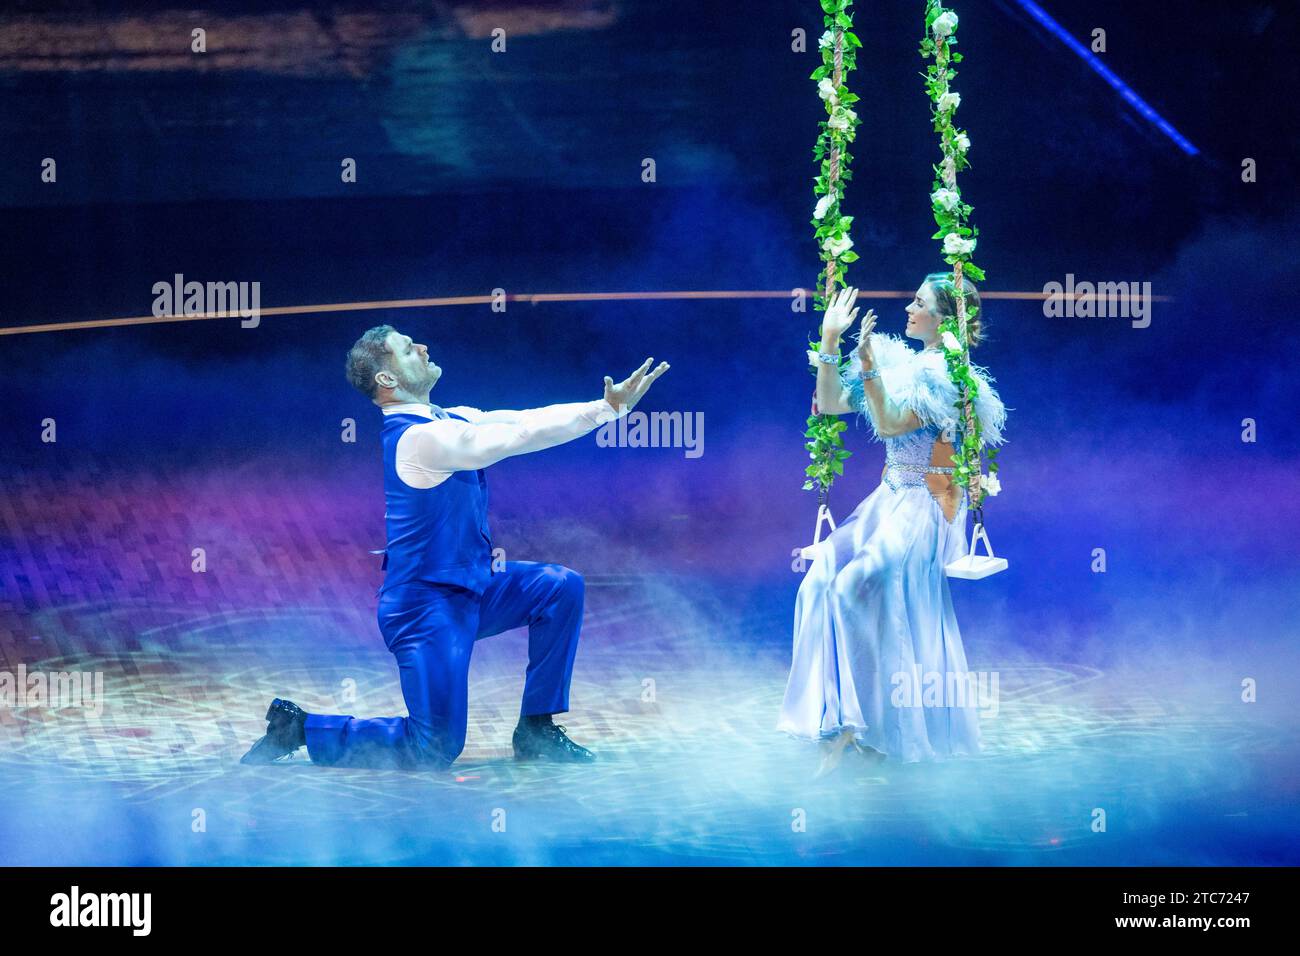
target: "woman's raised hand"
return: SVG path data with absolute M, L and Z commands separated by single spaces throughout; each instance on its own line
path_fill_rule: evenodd
M 859 338 L 858 352 L 863 368 L 869 370 L 874 367 L 874 356 L 870 339 L 877 318 L 873 310 L 869 310 L 862 316 Z
M 846 287 L 833 297 L 825 312 L 822 323 L 823 341 L 838 346 L 839 341 L 857 317 L 858 311 L 854 306 L 859 292 L 856 288 Z

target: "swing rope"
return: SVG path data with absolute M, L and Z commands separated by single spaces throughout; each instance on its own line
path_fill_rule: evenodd
M 954 284 L 956 292 L 958 337 L 962 352 L 962 364 L 968 366 L 970 350 L 963 279 L 964 275 L 963 264 L 959 261 L 954 267 Z M 980 457 L 976 455 L 971 462 L 970 483 L 969 488 L 971 513 L 978 525 L 983 523 L 982 502 L 985 494 L 982 484 Z M 964 382 L 958 382 L 964 424 L 968 434 L 976 434 L 977 426 L 974 403 L 974 389 L 966 386 Z
M 957 75 L 953 66 L 962 56 L 951 49 L 956 45 L 957 13 L 943 6 L 942 0 L 927 0 L 924 38 L 920 51 L 923 56 L 934 55 L 934 65 L 927 68 L 927 91 L 934 104 L 933 117 L 943 155 L 931 200 L 938 230 L 933 238 L 942 239 L 946 261 L 951 265 L 956 306 L 955 349 L 944 343 L 944 352 L 950 376 L 958 391 L 963 433 L 954 459 L 956 480 L 967 488 L 972 516 L 977 524 L 983 524 L 982 504 L 986 494 L 981 458 L 985 450 L 974 402 L 980 385 L 970 372 L 970 339 L 965 278 L 983 280 L 983 273 L 971 260 L 979 231 L 966 223 L 972 207 L 962 201 L 957 184 L 957 171 L 968 166 L 969 136 L 953 125 L 953 117 L 960 104 L 960 95 L 950 90 L 950 81 Z M 990 474 L 997 472 L 994 449 L 988 450 Z
M 852 19 L 848 12 L 854 0 L 820 0 L 826 30 L 818 40 L 823 62 L 811 73 L 826 110 L 826 119 L 819 124 L 819 134 L 812 154 L 819 163 L 819 175 L 815 177 L 814 194 L 819 197 L 811 222 L 825 268 L 816 289 L 815 304 L 823 313 L 833 300 L 838 285 L 843 285 L 847 265 L 857 259 L 849 234 L 852 218 L 841 214 L 844 185 L 851 177 L 847 145 L 853 141 L 858 120 L 850 106 L 859 99 L 845 87 L 846 75 L 856 67 L 856 49 L 862 45 L 852 30 Z M 812 460 L 805 470 L 804 489 L 818 488 L 819 517 L 828 514 L 828 492 L 836 476 L 843 474 L 843 462 L 851 455 L 843 446 L 842 432 L 846 426 L 835 415 L 813 414 L 808 417 L 805 444 Z M 819 341 L 809 343 L 813 352 L 821 349 Z M 846 367 L 841 359 L 840 372 Z
M 843 54 L 844 32 L 842 27 L 837 26 L 834 31 L 833 50 L 833 66 L 832 80 L 836 89 L 840 88 L 843 77 Z M 832 138 L 829 173 L 827 178 L 829 195 L 836 195 L 840 180 L 840 143 Z M 837 278 L 837 259 L 833 256 L 827 259 L 825 284 L 823 294 L 824 299 L 827 304 L 833 301 Z M 818 487 L 819 510 L 828 506 L 829 482 L 819 482 Z
M 972 313 L 968 307 L 966 278 L 979 282 L 985 275 L 971 260 L 979 231 L 965 222 L 972 208 L 961 201 L 956 174 L 967 165 L 968 136 L 953 125 L 953 115 L 960 103 L 960 95 L 950 90 L 950 80 L 957 75 L 952 66 L 963 58 L 951 48 L 956 45 L 957 15 L 939 0 L 926 0 L 925 32 L 920 53 L 935 60 L 927 69 L 927 90 L 933 102 L 934 130 L 939 133 L 943 159 L 938 168 L 931 198 L 945 259 L 951 267 L 956 314 L 939 325 L 948 374 L 958 393 L 961 436 L 953 457 L 955 481 L 967 489 L 971 514 L 982 523 L 982 504 L 990 488 L 984 480 L 982 462 L 985 449 L 975 403 L 980 384 L 970 371 L 970 328 Z M 861 47 L 848 10 L 854 0 L 820 0 L 826 29 L 819 42 L 824 62 L 811 74 L 827 112 L 813 154 L 822 165 L 813 190 L 819 198 L 812 222 L 825 268 L 816 303 L 824 314 L 845 278 L 846 265 L 858 259 L 848 232 L 853 217 L 841 214 L 844 183 L 851 178 L 847 145 L 853 141 L 859 120 L 850 106 L 859 99 L 844 86 L 847 73 L 856 67 L 856 49 Z M 844 426 L 834 416 L 817 414 L 808 417 L 807 445 L 812 463 L 806 467 L 804 489 L 818 488 L 819 518 L 826 511 L 829 489 L 848 456 L 840 433 Z M 990 475 L 997 472 L 996 449 L 987 449 Z M 811 349 L 819 352 L 821 342 L 812 342 Z
M 834 65 L 832 77 L 835 87 L 840 88 L 843 77 L 843 54 L 844 30 L 837 27 L 834 33 L 833 50 L 833 61 Z M 829 173 L 827 178 L 829 194 L 836 195 L 840 180 L 840 143 L 832 138 Z M 833 300 L 837 276 L 837 258 L 832 256 L 827 259 L 825 285 L 823 295 L 827 305 Z

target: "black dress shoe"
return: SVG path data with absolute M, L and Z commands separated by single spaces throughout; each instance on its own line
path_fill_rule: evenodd
M 522 761 L 537 759 L 565 762 L 590 762 L 596 759 L 593 753 L 568 738 L 563 727 L 550 722 L 536 723 L 521 721 L 513 734 L 513 748 L 516 759 Z
M 289 756 L 306 743 L 304 726 L 307 713 L 290 701 L 277 698 L 272 701 L 266 715 L 268 723 L 266 734 L 256 742 L 240 760 L 241 764 L 269 764 Z

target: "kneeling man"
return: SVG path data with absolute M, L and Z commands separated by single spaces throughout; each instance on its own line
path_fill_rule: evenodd
M 506 562 L 504 570 L 493 571 L 485 469 L 501 459 L 555 446 L 580 437 L 631 410 L 669 365 L 649 360 L 619 385 L 606 375 L 603 399 L 520 411 L 482 411 L 464 406 L 444 409 L 430 403 L 430 392 L 442 374 L 424 345 L 386 325 L 368 330 L 351 349 L 347 362 L 347 379 L 382 409 L 387 546 L 378 606 L 378 623 L 387 646 L 397 659 L 408 716 L 364 719 L 340 715 L 307 714 L 290 701 L 276 698 L 267 710 L 267 730 L 240 762 L 261 765 L 286 757 L 305 744 L 313 763 L 350 767 L 447 768 L 463 750 L 467 724 L 468 672 L 475 640 L 527 625 L 529 656 L 520 718 L 512 739 L 516 759 L 593 760 L 591 752 L 570 740 L 551 715 L 565 712 L 583 612 L 583 580 L 577 572 L 555 564 Z

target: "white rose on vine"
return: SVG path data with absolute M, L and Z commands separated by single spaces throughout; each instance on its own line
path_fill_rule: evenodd
M 831 47 L 834 42 L 834 33 L 830 30 L 828 30 L 819 38 L 818 45 L 820 49 L 825 49 Z
M 960 196 L 956 191 L 946 188 L 942 188 L 935 191 L 931 196 L 932 202 L 946 211 L 950 212 L 954 210 L 960 202 Z
M 938 108 L 940 112 L 947 113 L 955 110 L 960 106 L 961 98 L 960 93 L 953 91 L 942 94 L 938 102 Z
M 965 132 L 958 132 L 954 138 L 954 143 L 958 151 L 964 154 L 970 149 L 971 142 L 968 136 Z
M 943 250 L 946 255 L 965 255 L 973 253 L 977 243 L 975 239 L 964 239 L 957 233 L 950 233 L 944 238 Z
M 840 130 L 846 130 L 850 128 L 852 122 L 857 119 L 857 114 L 852 110 L 845 107 L 836 107 L 828 122 L 828 126 L 833 129 Z
M 833 257 L 838 257 L 842 255 L 853 247 L 853 242 L 847 235 L 840 238 L 828 237 L 823 243 L 823 249 Z
M 824 217 L 834 201 L 834 197 L 831 193 L 819 198 L 814 211 L 814 218 L 820 220 Z
M 980 476 L 980 484 L 982 489 L 990 496 L 995 496 L 1000 492 L 1001 488 L 1000 482 L 996 474 L 982 474 Z
M 937 38 L 946 38 L 952 35 L 956 31 L 958 24 L 958 15 L 953 11 L 947 10 L 934 20 L 932 24 L 932 30 Z
M 817 88 L 819 97 L 833 105 L 838 103 L 835 84 L 830 78 L 823 78 L 819 83 Z
M 950 331 L 945 331 L 941 337 L 943 345 L 948 351 L 961 352 L 961 345 L 955 335 Z

